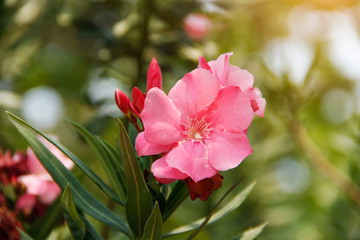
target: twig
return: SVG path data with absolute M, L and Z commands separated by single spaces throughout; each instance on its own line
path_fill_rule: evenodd
M 315 144 L 312 140 L 303 124 L 299 121 L 295 121 L 292 126 L 292 134 L 294 139 L 298 146 L 303 152 L 308 159 L 320 173 L 331 181 L 336 185 L 353 201 L 360 206 L 360 188 L 355 184 L 343 173 L 330 163 L 320 150 Z

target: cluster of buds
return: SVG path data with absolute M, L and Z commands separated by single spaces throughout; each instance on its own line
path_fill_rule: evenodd
M 35 219 L 44 215 L 48 207 L 59 195 L 61 190 L 44 168 L 32 150 L 28 148 L 26 153 L 17 152 L 13 155 L 7 151 L 4 155 L 0 148 L 0 189 L 5 188 L 12 189 L 14 194 L 8 196 L 6 192 L 0 191 L 0 239 L 8 239 L 12 240 L 21 238 L 16 228 L 23 229 L 20 219 L 24 222 L 31 222 Z M 39 140 L 70 170 L 75 164 L 59 150 L 44 139 L 39 137 Z
M 10 185 L 17 186 L 18 184 L 18 177 L 21 175 L 25 174 L 28 170 L 27 171 L 26 160 L 26 155 L 22 153 L 18 152 L 13 155 L 15 156 L 12 156 L 10 152 L 6 151 L 4 155 L 1 149 L 0 150 L 0 183 L 5 186 Z
M 26 155 L 22 153 L 18 152 L 13 155 L 7 150 L 3 155 L 3 151 L 0 148 L 0 188 L 12 188 L 15 195 L 16 196 L 12 196 L 16 198 L 25 192 L 25 188 L 18 178 L 22 175 L 27 173 L 28 171 L 26 163 Z M 9 208 L 8 203 L 7 197 L 3 191 L 0 191 L 0 239 L 7 239 L 11 240 L 20 239 L 20 236 L 16 228 L 24 229 L 21 223 L 17 218 L 19 212 L 17 209 L 13 210 Z
M 116 89 L 115 94 L 115 99 L 116 103 L 119 108 L 128 119 L 136 128 L 139 132 L 143 131 L 142 126 L 140 127 L 138 123 L 139 116 L 144 107 L 145 97 L 146 99 L 146 93 L 143 93 L 138 87 L 134 87 L 131 94 L 132 102 L 129 98 L 122 90 Z M 160 68 L 155 58 L 153 58 L 147 72 L 147 92 L 152 88 L 156 87 L 160 89 L 162 88 L 162 76 Z

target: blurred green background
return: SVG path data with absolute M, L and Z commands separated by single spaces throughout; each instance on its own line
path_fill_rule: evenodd
M 256 117 L 248 132 L 254 152 L 236 169 L 224 173 L 223 187 L 212 194 L 207 202 L 187 200 L 164 226 L 168 230 L 196 219 L 206 214 L 229 187 L 242 176 L 246 176 L 245 186 L 256 179 L 257 185 L 243 205 L 234 213 L 204 230 L 196 239 L 230 239 L 244 230 L 268 221 L 268 225 L 258 239 L 300 239 L 315 240 L 360 239 L 360 127 L 360 3 L 355 0 L 197 0 L 87 0 L 0 0 L 0 145 L 3 149 L 24 150 L 28 146 L 7 119 L 5 110 L 15 113 L 44 132 L 57 135 L 62 142 L 106 179 L 99 163 L 86 145 L 64 118 L 84 124 L 91 132 L 102 136 L 113 144 L 118 131 L 116 117 L 122 117 L 113 99 L 115 89 L 119 88 L 129 94 L 133 86 L 138 85 L 144 91 L 146 87 L 146 70 L 153 56 L 157 59 L 163 72 L 164 88 L 167 92 L 179 78 L 196 67 L 199 55 L 209 60 L 216 59 L 221 53 L 234 52 L 231 63 L 249 71 L 255 76 L 255 87 L 259 87 L 268 102 L 264 118 Z M 208 20 L 203 36 L 195 38 L 184 30 L 184 20 L 187 15 L 200 13 Z M 51 239 L 65 239 L 70 237 L 65 226 L 52 232 Z M 76 170 L 79 179 L 100 197 L 104 197 Z

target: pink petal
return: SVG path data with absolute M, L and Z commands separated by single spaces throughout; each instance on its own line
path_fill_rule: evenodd
M 41 174 L 47 171 L 45 169 L 42 165 L 41 162 L 40 162 L 31 148 L 28 148 L 27 151 L 27 165 L 29 169 L 30 173 L 37 174 Z
M 252 107 L 255 114 L 261 117 L 264 117 L 264 113 L 266 105 L 266 101 L 263 97 L 262 99 L 262 95 L 259 89 L 258 88 L 254 88 L 247 91 L 246 94 L 249 98 L 251 101 Z
M 225 85 L 223 84 L 227 82 L 229 76 L 230 68 L 229 57 L 234 53 L 230 52 L 232 53 L 228 53 L 220 55 L 215 61 L 211 61 L 208 63 L 212 70 L 212 71 L 217 78 L 220 84 Z
M 16 209 L 22 210 L 25 211 L 31 211 L 34 207 L 36 203 L 36 196 L 31 194 L 24 194 L 17 200 L 16 205 Z
M 258 105 L 258 110 L 255 111 L 255 114 L 261 117 L 264 117 L 264 115 L 266 104 L 266 100 L 263 98 L 259 98 L 256 100 Z
M 231 66 L 231 71 L 230 71 L 228 80 L 224 82 L 224 85 L 227 86 L 238 86 L 244 92 L 245 92 L 253 87 L 254 79 L 253 75 L 247 71 L 234 66 Z
M 151 170 L 153 174 L 159 182 L 164 183 L 169 183 L 175 180 L 180 179 L 184 179 L 188 177 L 185 173 L 182 172 L 175 168 L 169 166 L 166 161 L 167 155 L 157 160 L 151 165 Z
M 26 191 L 28 194 L 32 194 L 38 196 L 40 196 L 47 193 L 44 187 L 47 181 L 45 179 L 45 181 L 38 176 L 36 175 L 30 174 L 28 175 L 23 175 L 18 178 L 19 182 L 23 183 L 26 187 Z
M 176 108 L 174 104 L 168 96 L 161 90 L 157 88 L 152 88 L 148 93 L 145 101 L 144 108 L 139 117 L 143 120 L 145 130 L 144 135 L 145 139 L 150 143 L 153 143 L 163 145 L 170 145 L 184 138 L 183 134 L 181 130 L 181 114 Z
M 60 191 L 61 191 L 59 186 L 54 182 L 51 182 L 49 181 L 44 184 L 44 189 L 46 190 L 46 194 L 43 194 L 39 196 L 40 201 L 45 204 L 50 204 L 55 200 L 56 200 L 59 195 L 60 195 Z
M 169 152 L 166 158 L 166 162 L 167 162 L 169 166 L 177 169 L 186 174 L 190 177 L 196 182 L 200 181 L 200 180 L 214 176 L 218 172 L 214 168 L 210 166 L 208 159 L 207 149 L 203 143 L 199 141 L 190 141 L 181 144 Z
M 213 168 L 219 171 L 225 171 L 229 169 L 233 168 L 239 165 L 245 157 L 252 153 L 252 150 L 248 139 L 245 134 L 241 132 L 238 133 L 224 132 L 217 131 L 212 134 L 214 136 L 210 139 L 205 140 L 209 150 L 209 162 Z
M 171 90 L 169 93 L 169 96 L 172 100 L 179 111 L 184 114 L 183 117 L 193 117 L 200 111 L 207 108 L 215 99 L 217 95 L 219 90 L 219 86 L 215 76 L 208 71 L 204 69 L 196 69 L 191 72 L 187 74 L 180 80 L 177 83 Z
M 219 94 L 217 98 L 214 102 L 209 108 L 208 113 L 208 121 L 213 124 L 214 124 L 215 128 L 221 129 L 225 129 L 228 131 L 233 131 L 238 132 L 246 130 L 250 124 L 253 119 L 254 113 L 251 106 L 249 98 L 241 91 L 239 87 L 229 86 L 224 88 L 220 89 Z
M 211 67 L 210 67 L 203 56 L 201 56 L 200 55 L 199 60 L 198 68 L 200 68 L 210 71 L 212 73 Z
M 144 136 L 144 132 L 140 132 L 142 133 L 139 133 L 136 139 L 135 148 L 139 156 L 152 155 L 158 154 L 169 151 L 170 149 L 174 147 L 174 145 L 162 145 L 158 144 L 150 143 L 146 140 Z

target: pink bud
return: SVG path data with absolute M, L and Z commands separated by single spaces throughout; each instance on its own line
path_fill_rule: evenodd
M 186 16 L 183 22 L 183 26 L 186 33 L 189 37 L 195 40 L 200 40 L 207 36 L 207 35 L 210 31 L 212 27 L 212 23 L 208 17 L 202 14 L 190 14 Z
M 115 99 L 116 103 L 119 108 L 126 116 L 130 116 L 131 113 L 129 105 L 130 105 L 130 101 L 128 97 L 125 93 L 118 89 L 116 89 L 115 94 Z
M 161 70 L 155 58 L 153 58 L 150 65 L 149 66 L 147 74 L 147 93 L 151 88 L 155 87 L 158 87 L 160 90 L 162 87 L 162 77 Z
M 140 114 L 144 107 L 144 103 L 146 95 L 147 94 L 142 93 L 140 89 L 136 87 L 134 87 L 132 91 L 132 105 L 134 109 L 131 109 L 134 114 L 138 116 Z M 133 111 L 135 110 L 136 112 Z M 131 108 L 131 105 L 130 106 Z

